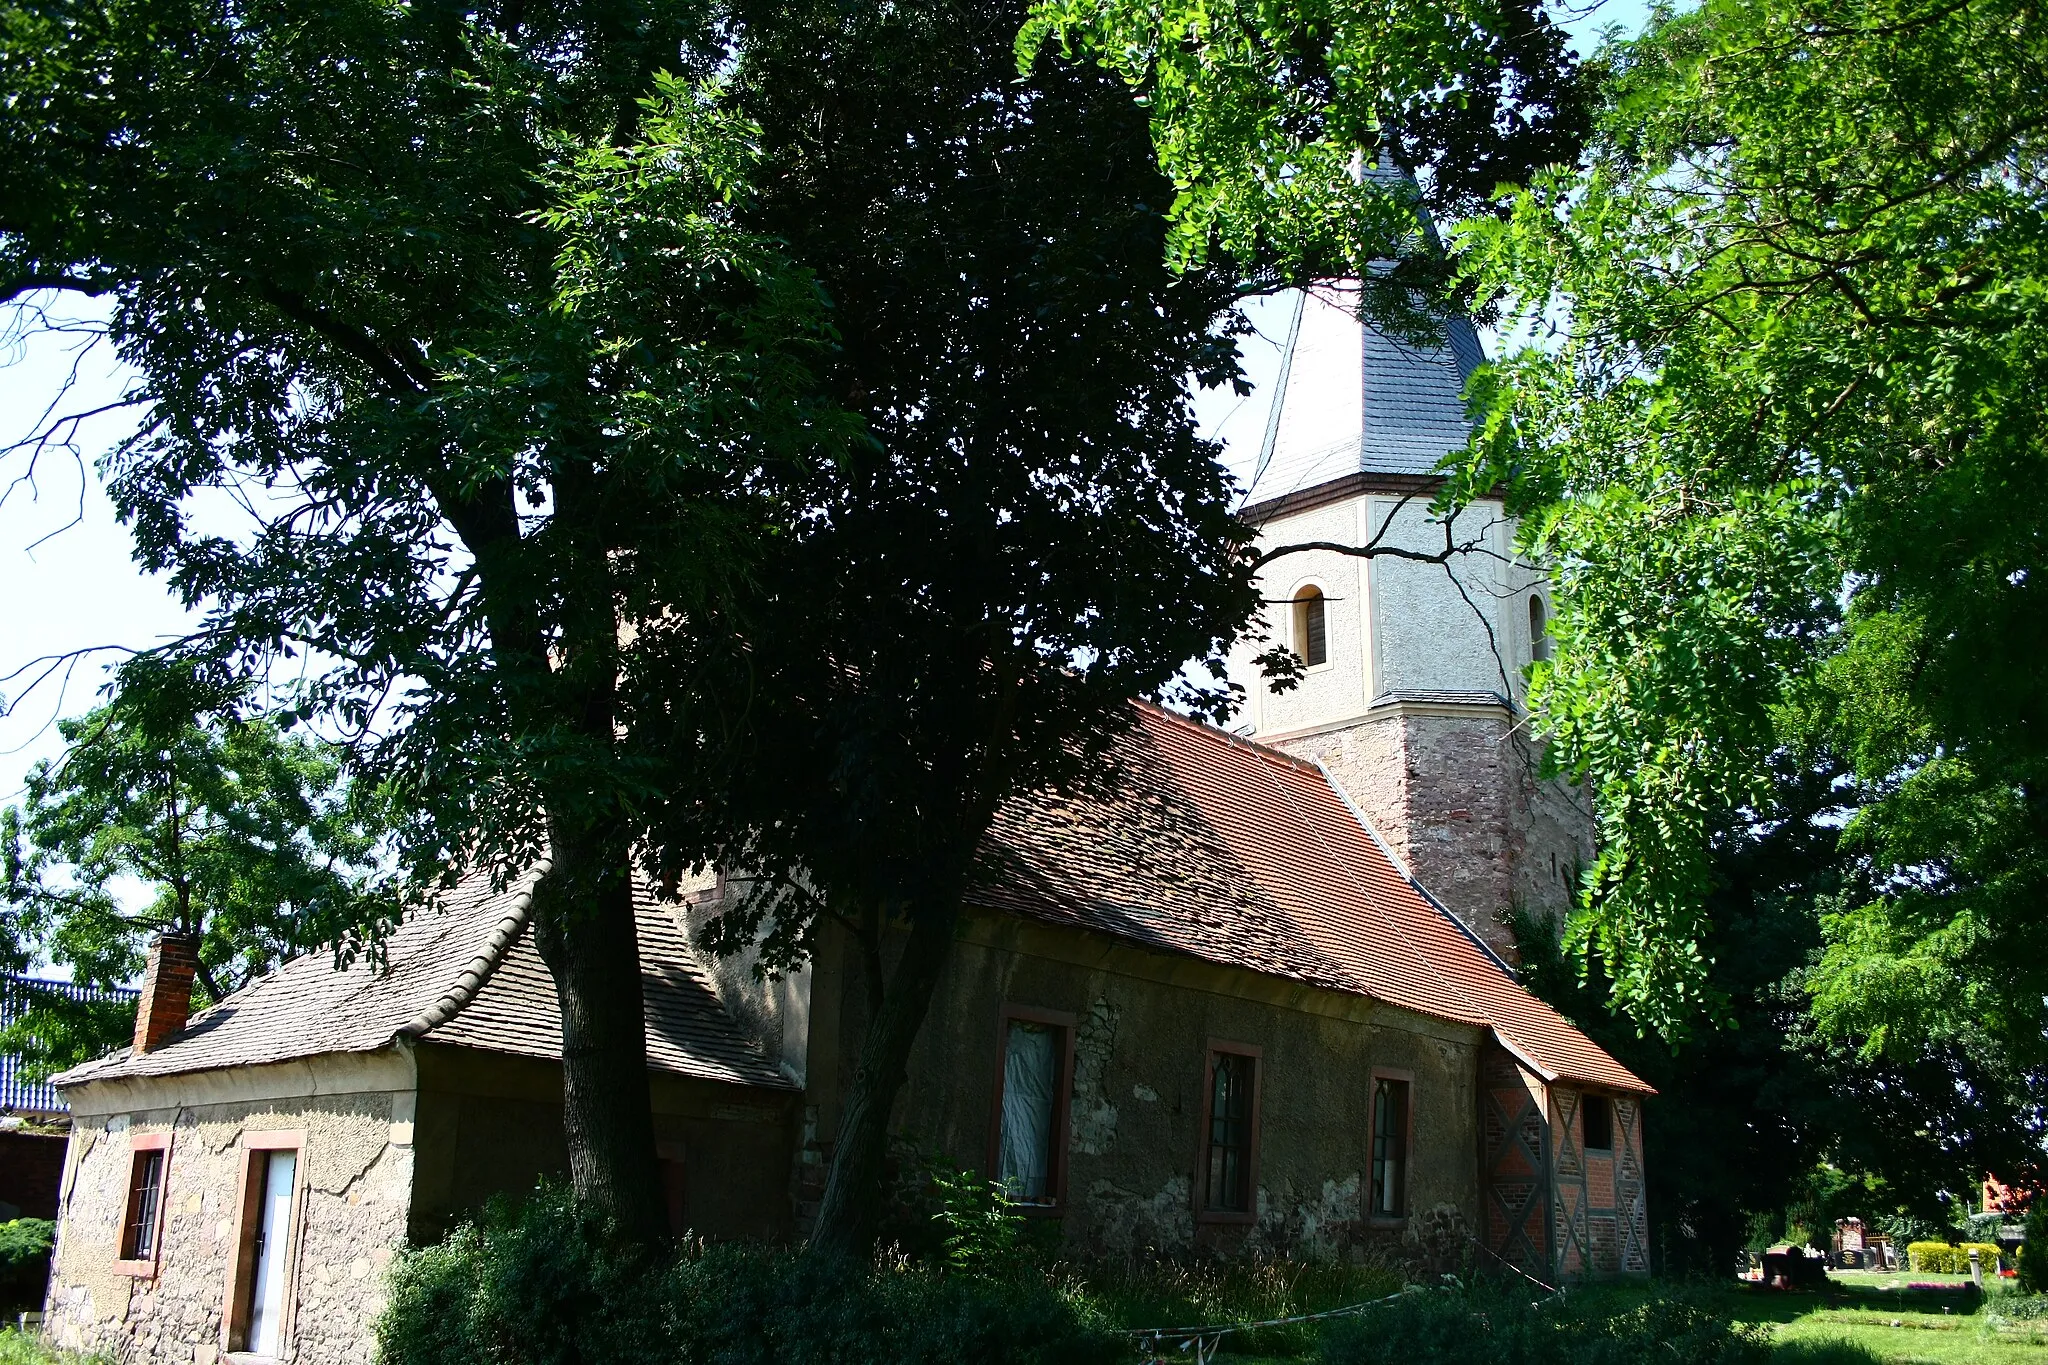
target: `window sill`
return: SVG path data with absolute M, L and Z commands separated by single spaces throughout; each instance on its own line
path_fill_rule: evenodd
M 1369 1228 L 1382 1230 L 1395 1230 L 1403 1228 L 1407 1225 L 1408 1219 L 1405 1214 L 1400 1216 L 1380 1215 L 1371 1215 L 1366 1219 Z
M 138 1278 L 154 1279 L 158 1272 L 158 1263 L 155 1259 L 143 1260 L 117 1259 L 114 1263 L 114 1273 Z
M 1257 1215 L 1250 1211 L 1233 1211 L 1201 1210 L 1195 1214 L 1195 1221 L 1199 1224 L 1249 1225 L 1255 1222 Z

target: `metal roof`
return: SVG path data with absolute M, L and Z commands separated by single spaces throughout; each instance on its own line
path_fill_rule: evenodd
M 98 988 L 65 981 L 11 975 L 0 975 L 0 1030 L 12 1025 L 23 1014 L 34 995 L 41 994 L 78 1002 L 113 1001 L 132 1002 L 137 998 L 136 990 L 120 987 Z M 49 1081 L 33 1081 L 23 1078 L 23 1059 L 13 1053 L 0 1053 L 0 1112 L 41 1113 L 55 1114 L 69 1111 L 59 1092 Z
M 1367 315 L 1358 280 L 1332 280 L 1296 292 L 1261 448 L 1245 498 L 1246 505 L 1264 504 L 1357 474 L 1427 475 L 1433 473 L 1446 455 L 1465 448 L 1471 429 L 1463 388 L 1485 357 L 1476 329 L 1465 317 L 1450 317 L 1415 328 L 1390 326 Z

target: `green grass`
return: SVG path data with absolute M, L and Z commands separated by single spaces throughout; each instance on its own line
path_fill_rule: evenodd
M 1732 1281 L 1709 1293 L 1716 1307 L 1736 1320 L 1769 1327 L 1780 1365 L 2048 1365 L 2048 1320 L 2014 1321 L 1999 1312 L 2000 1302 L 2016 1297 L 2005 1287 L 1992 1288 L 1986 1296 L 1907 1289 L 1908 1282 L 1965 1284 L 1968 1277 L 1853 1273 L 1835 1275 L 1825 1291 L 1792 1293 Z M 1224 1357 L 1234 1365 L 1301 1365 L 1314 1357 L 1313 1332 L 1299 1331 L 1284 1339 L 1227 1338 Z M 1638 1284 L 1603 1284 L 1571 1290 L 1580 1303 L 1618 1314 L 1629 1310 L 1657 1287 Z M 1244 1312 L 1250 1281 L 1231 1286 L 1238 1313 L 1184 1319 L 1218 1322 L 1268 1314 Z M 1215 1294 L 1189 1294 L 1173 1306 L 1182 1309 L 1222 1306 Z M 1164 1325 L 1168 1314 L 1144 1317 L 1146 1324 Z M 1316 1295 L 1315 1308 L 1334 1306 Z M 1317 1287 L 1330 1292 L 1341 1286 L 1333 1283 Z
M 58 1357 L 44 1346 L 39 1339 L 10 1327 L 0 1329 L 0 1365 L 55 1365 Z

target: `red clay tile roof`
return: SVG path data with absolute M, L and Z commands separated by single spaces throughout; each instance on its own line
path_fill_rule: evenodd
M 999 816 L 969 897 L 976 905 L 1114 934 L 1154 947 L 1369 997 L 1425 1015 L 1490 1029 L 1505 1047 L 1544 1077 L 1650 1094 L 1650 1088 L 1525 988 L 1402 871 L 1327 773 L 1311 765 L 1146 705 L 1139 707 L 1139 723 L 1120 741 L 1112 779 L 1101 793 L 1067 799 L 1046 795 L 1011 803 Z
M 401 1036 L 548 1059 L 560 1058 L 560 1015 L 551 979 L 527 933 L 526 908 L 534 872 L 493 894 L 486 878 L 471 878 L 449 894 L 439 908 L 413 913 L 386 943 L 388 970 L 380 971 L 364 960 L 337 972 L 329 955 L 316 952 L 289 962 L 194 1017 L 174 1042 L 146 1055 L 124 1049 L 54 1077 L 59 1087 L 114 1077 L 166 1075 L 384 1048 Z M 673 915 L 647 896 L 637 905 L 646 1007 L 646 1041 L 651 1071 L 757 1086 L 793 1088 L 724 1009 Z

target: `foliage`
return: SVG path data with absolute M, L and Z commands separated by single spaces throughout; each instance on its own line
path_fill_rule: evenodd
M 544 1188 L 515 1208 L 501 1200 L 439 1244 L 406 1252 L 393 1268 L 391 1301 L 376 1327 L 380 1357 L 388 1365 L 566 1365 L 583 1359 L 757 1365 L 796 1360 L 873 1363 L 974 1361 L 1016 1365 L 1121 1361 L 1128 1352 L 1124 1342 L 1086 1323 L 1076 1307 L 1033 1273 L 995 1279 L 886 1260 L 866 1269 L 802 1260 L 784 1251 L 691 1243 L 671 1253 L 620 1250 L 578 1212 L 565 1191 Z
M 1 945 L 17 966 L 34 957 L 62 964 L 80 984 L 107 988 L 139 975 L 150 939 L 163 932 L 193 936 L 199 944 L 199 981 L 210 1004 L 280 961 L 326 943 L 360 945 L 393 919 L 397 902 L 382 865 L 393 820 L 379 791 L 342 781 L 340 753 L 315 740 L 285 734 L 263 717 L 244 715 L 245 691 L 206 684 L 192 670 L 141 656 L 123 668 L 106 706 L 58 724 L 68 746 L 61 758 L 38 763 L 27 776 L 25 805 L 0 812 Z M 32 1075 L 98 1056 L 133 1028 L 133 1007 L 113 1001 L 74 1001 L 22 986 L 23 1011 L 0 1044 L 27 1057 Z M 138 883 L 150 899 L 139 907 L 127 903 Z
M 1912 1242 L 1906 1248 L 1912 1270 L 1917 1272 L 1961 1275 L 1970 1273 L 1969 1252 L 1973 1249 L 1978 1250 L 1980 1267 L 1985 1274 L 1995 1274 L 2001 1263 L 2001 1252 L 1996 1243 L 1971 1243 L 1951 1244 L 1939 1242 Z
M 2048 1294 L 2048 1200 L 2037 1198 L 2029 1206 L 2024 1224 L 2025 1239 L 2019 1253 L 2017 1285 L 2022 1292 L 2035 1295 Z
M 1904 1060 L 1963 1045 L 2008 1078 L 2029 1077 L 2044 1063 L 2042 925 L 2041 773 L 2038 509 L 2010 501 L 2039 472 L 2048 200 L 2042 179 L 2043 33 L 2019 0 L 1957 7 L 1825 0 L 1715 0 L 1683 15 L 1662 11 L 1640 40 L 1617 47 L 1587 167 L 1539 178 L 1502 222 L 1475 222 L 1462 241 L 1481 288 L 1556 340 L 1508 358 L 1483 394 L 1489 416 L 1460 492 L 1507 482 L 1528 550 L 1557 566 L 1556 654 L 1532 679 L 1561 767 L 1596 784 L 1603 844 L 1576 939 L 1606 959 L 1616 990 L 1646 1025 L 1675 1035 L 1712 1002 L 1701 944 L 1708 830 L 1716 812 L 1755 800 L 1766 759 L 1789 734 L 1827 734 L 1853 768 L 1857 812 L 1847 835 L 1874 872 L 1871 888 L 1827 917 L 1825 954 L 1807 983 L 1818 1025 L 1874 1055 Z
M 738 8 L 745 33 L 731 72 L 732 99 L 762 129 L 760 188 L 740 217 L 815 269 L 842 343 L 815 366 L 821 386 L 859 409 L 867 438 L 795 482 L 805 514 L 751 576 L 762 622 L 717 682 L 741 738 L 737 760 L 705 774 L 680 821 L 717 815 L 716 862 L 756 876 L 710 937 L 721 950 L 758 944 L 770 969 L 804 960 L 825 925 L 844 933 L 868 1023 L 848 1031 L 862 1049 L 835 1143 L 813 1249 L 864 1257 L 885 1173 L 887 1112 L 945 957 L 972 862 L 1000 808 L 1015 793 L 1106 780 L 1135 695 L 1155 697 L 1213 717 L 1232 701 L 1219 661 L 1256 604 L 1229 481 L 1192 421 L 1186 382 L 1232 383 L 1238 362 L 1225 311 L 1236 281 L 1210 272 L 1174 275 L 1163 261 L 1167 187 L 1154 166 L 1143 117 L 1114 78 L 1087 65 L 1048 62 L 1020 81 L 1010 51 L 1023 5 L 846 6 L 811 0 L 764 0 Z
M 533 900 L 535 941 L 565 1001 L 566 1111 L 574 1179 L 637 1236 L 659 1235 L 628 867 L 665 880 L 711 859 L 820 894 L 848 924 L 928 923 L 940 945 L 974 845 L 1009 793 L 1088 771 L 1136 694 L 1178 691 L 1210 711 L 1228 699 L 1221 682 L 1176 687 L 1186 660 L 1220 658 L 1254 604 L 1227 482 L 1194 429 L 1182 384 L 1234 377 L 1234 346 L 1213 320 L 1229 288 L 1166 270 L 1162 185 L 1137 111 L 1113 77 L 1058 62 L 1020 83 L 1011 50 L 1023 9 L 651 0 L 462 8 L 357 0 L 331 5 L 73 0 L 8 14 L 0 39 L 0 298 L 54 285 L 106 296 L 145 421 L 105 466 L 141 554 L 205 615 L 186 652 L 233 677 L 265 676 L 289 656 L 306 670 L 291 707 L 346 729 L 361 767 L 405 803 L 404 864 L 422 879 L 477 865 L 503 876 L 550 855 Z M 822 1227 L 836 1228 L 846 1191 L 875 1186 L 872 1146 L 840 1141 Z M 775 948 L 807 953 L 817 897 L 793 897 Z M 926 1006 L 911 972 L 889 1039 L 906 1050 Z M 220 535 L 194 509 L 223 492 L 248 516 Z
M 1449 1365 L 1482 1359 L 1502 1365 L 1626 1365 L 1652 1358 L 1692 1365 L 1768 1365 L 1772 1358 L 1767 1336 L 1759 1329 L 1735 1324 L 1724 1314 L 1681 1294 L 1659 1293 L 1626 1308 L 1597 1297 L 1531 1300 L 1527 1287 L 1483 1286 L 1411 1293 L 1368 1314 L 1333 1325 L 1326 1334 L 1318 1358 L 1330 1365 Z
M 932 1181 L 940 1206 L 935 1218 L 943 1230 L 943 1257 L 945 1265 L 957 1273 L 995 1277 L 1015 1267 L 1024 1219 L 1010 1203 L 1001 1187 L 965 1169 L 933 1171 Z
M 136 372 L 140 426 L 101 466 L 144 569 L 164 572 L 201 624 L 175 652 L 228 679 L 300 675 L 287 714 L 322 717 L 406 809 L 402 863 L 428 885 L 471 866 L 506 875 L 551 854 L 533 899 L 535 940 L 565 1000 L 566 1116 L 573 1172 L 636 1236 L 660 1234 L 627 862 L 696 746 L 648 740 L 647 729 L 701 734 L 677 646 L 702 644 L 777 513 L 777 472 L 834 455 L 858 425 L 816 390 L 807 364 L 830 342 L 824 303 L 809 275 L 733 218 L 756 153 L 753 128 L 720 102 L 704 7 L 660 0 L 470 7 L 350 0 L 311 9 L 282 0 L 65 0 L 5 11 L 0 50 L 0 300 L 42 300 L 53 287 L 102 297 L 117 353 Z M 630 629 L 648 620 L 698 623 L 702 634 Z
M 0 1270 L 10 1270 L 48 1258 L 54 1244 L 55 1224 L 48 1220 L 32 1218 L 19 1218 L 0 1223 Z
M 1146 103 L 1161 169 L 1175 188 L 1171 250 L 1183 265 L 1219 252 L 1244 263 L 1279 259 L 1295 272 L 1368 274 L 1367 263 L 1401 258 L 1416 227 L 1413 208 L 1396 180 L 1356 176 L 1357 157 L 1378 148 L 1427 181 L 1434 208 L 1455 216 L 1485 206 L 1499 182 L 1522 183 L 1532 168 L 1575 160 L 1587 124 L 1587 86 L 1542 4 L 1521 0 L 1500 3 L 1280 4 L 1178 0 L 1160 6 L 1115 0 L 1038 0 L 1016 43 L 1020 67 L 1028 71 L 1046 47 L 1089 57 L 1117 73 Z M 1389 285 L 1396 295 L 1426 259 L 1414 257 Z
M 1836 1218 L 1853 1215 L 1884 1228 L 1905 1209 L 1937 1233 L 1952 1216 L 1940 1192 L 1965 1187 L 1973 1171 L 2025 1160 L 2026 1132 L 1993 1097 L 2005 1098 L 1965 1049 L 1949 1049 L 1908 1063 L 1870 1057 L 1812 1030 L 1798 976 L 1823 944 L 1823 915 L 1862 884 L 1859 859 L 1840 845 L 1844 765 L 1826 751 L 1785 749 L 1770 759 L 1768 790 L 1752 809 L 1724 812 L 1710 833 L 1705 934 L 1699 945 L 1709 967 L 1707 988 L 1729 1003 L 1725 1019 L 1700 1021 L 1676 1044 L 1643 1036 L 1604 975 L 1604 960 L 1578 961 L 1560 945 L 1553 922 L 1526 919 L 1516 927 L 1527 984 L 1658 1089 L 1661 1098 L 1645 1108 L 1648 1196 L 1653 1263 L 1665 1274 L 1724 1276 L 1743 1246 L 1759 1251 L 1784 1237 L 1788 1211 L 1808 1235 L 1825 1241 Z
M 1076 1267 L 1087 1303 L 1107 1320 L 1125 1328 L 1170 1328 L 1194 1325 L 1267 1321 L 1323 1311 L 1386 1297 L 1402 1287 L 1402 1271 L 1376 1259 L 1360 1264 L 1283 1259 L 1181 1260 L 1150 1258 L 1116 1263 L 1084 1263 Z M 1318 1324 L 1294 1324 L 1233 1333 L 1226 1341 L 1231 1350 L 1241 1354 L 1285 1356 L 1310 1354 L 1321 1335 Z

